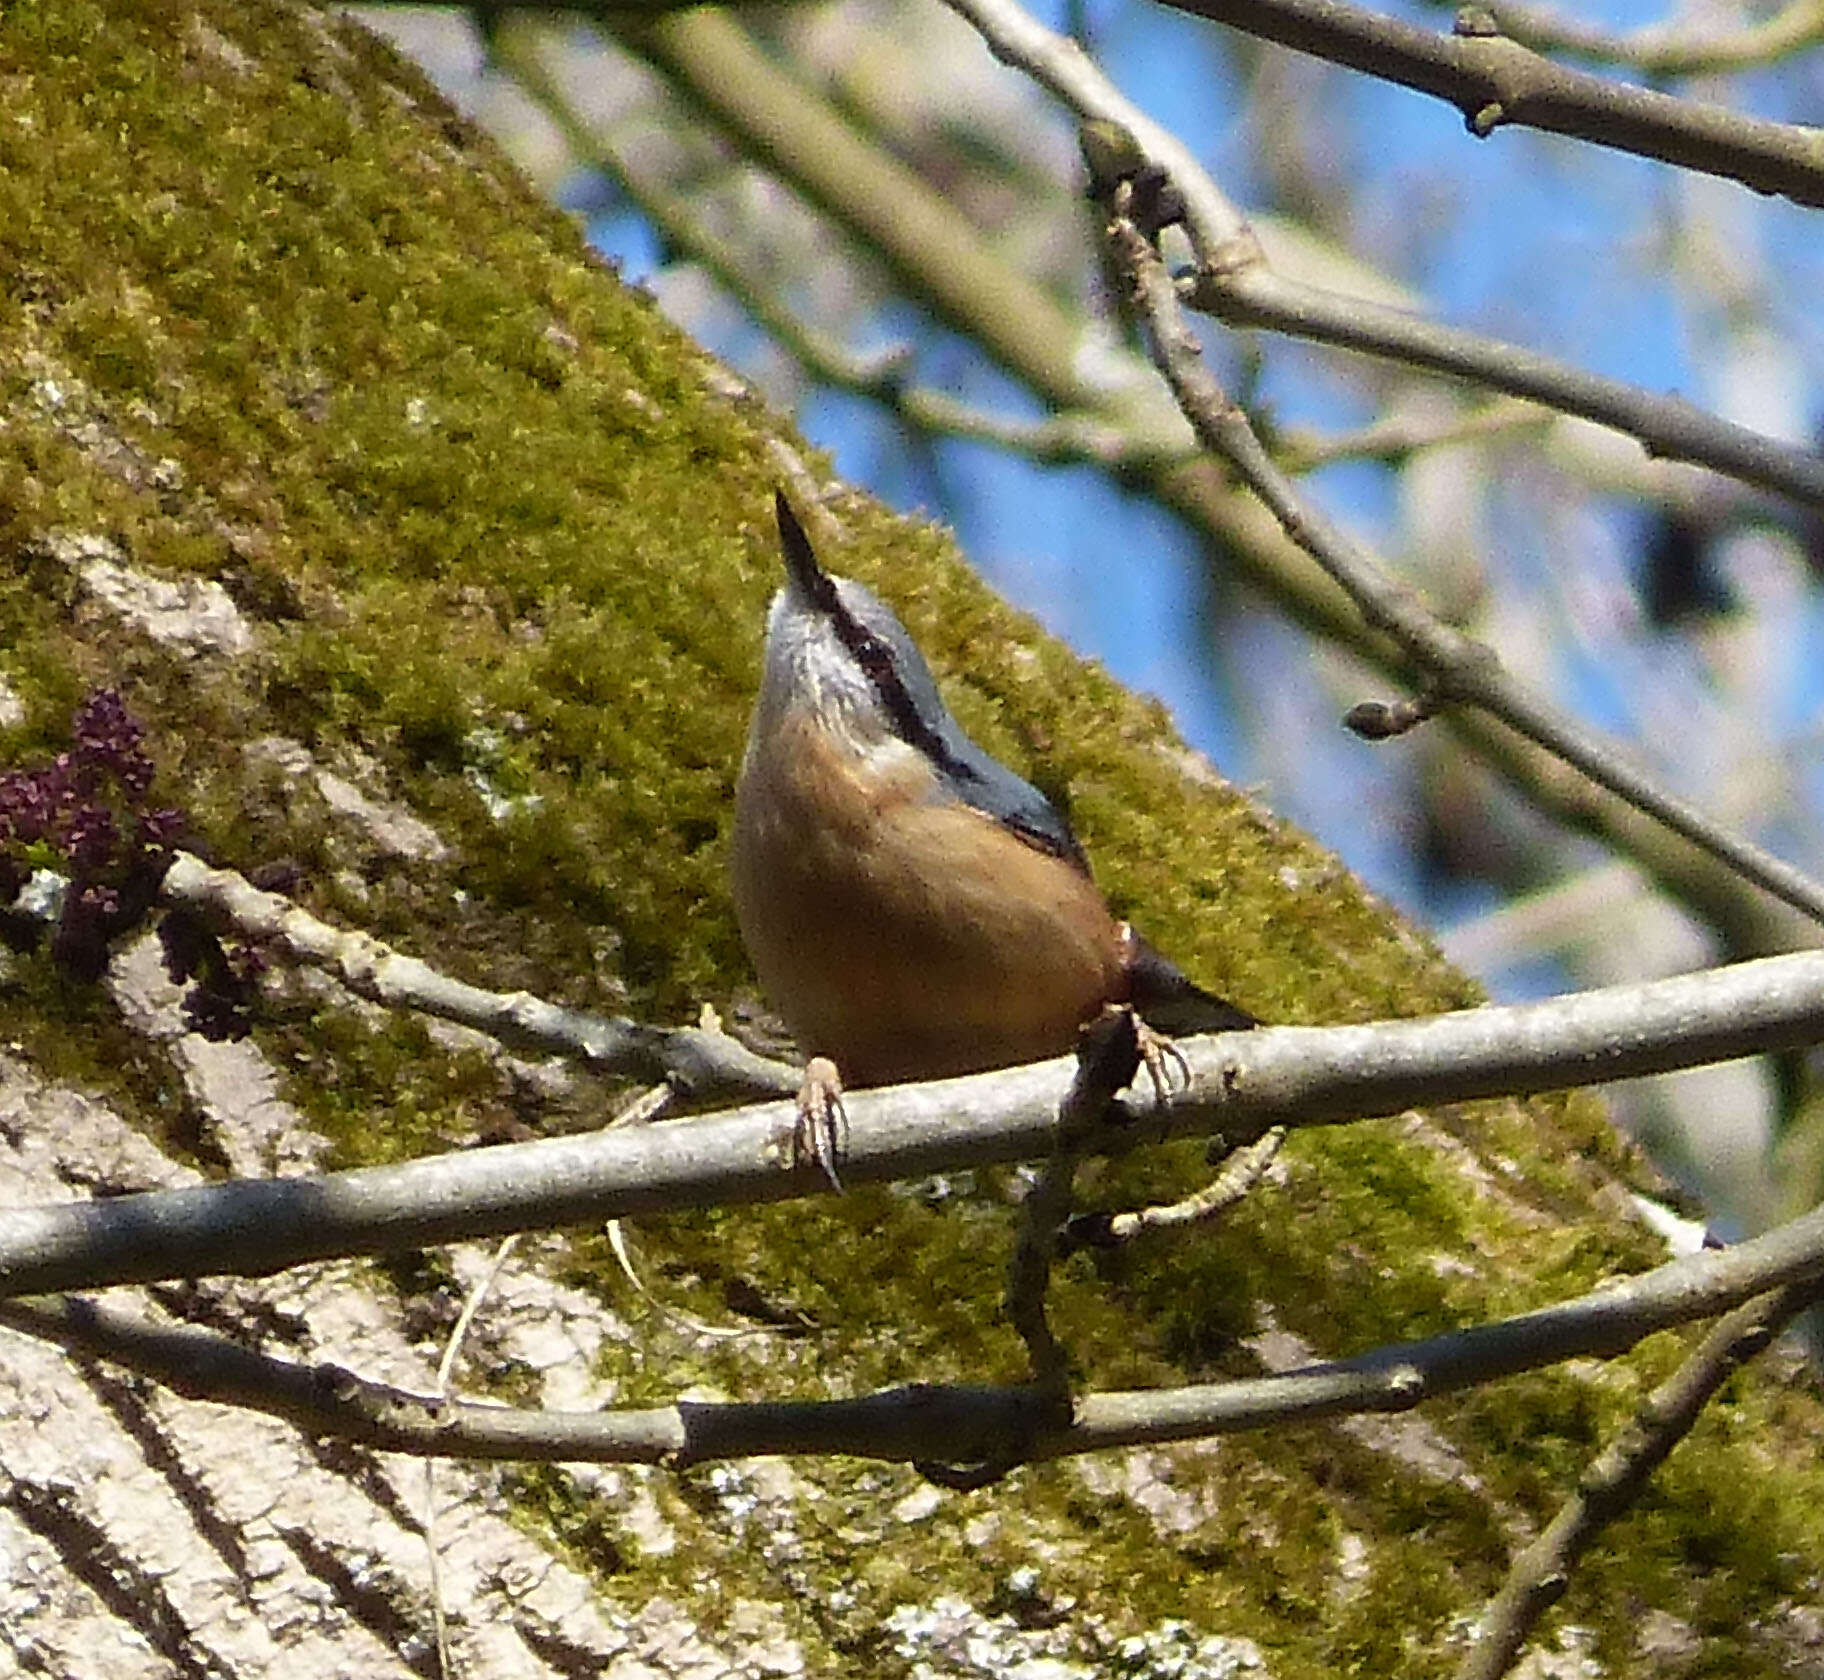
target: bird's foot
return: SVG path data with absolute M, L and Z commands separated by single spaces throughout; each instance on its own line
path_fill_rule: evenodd
M 849 1127 L 839 1072 L 831 1059 L 816 1055 L 807 1061 L 796 1101 L 797 1115 L 792 1138 L 792 1164 L 796 1166 L 814 1159 L 832 1188 L 840 1192 L 843 1187 L 836 1167 L 848 1147 Z
M 1151 1027 L 1136 1014 L 1135 1020 L 1140 1058 L 1153 1086 L 1156 1104 L 1162 1105 L 1172 1096 L 1172 1074 L 1175 1069 L 1180 1089 L 1188 1090 L 1193 1080 L 1189 1064 L 1173 1039 Z
M 1079 1056 L 1092 1046 L 1100 1045 L 1102 1100 L 1106 1102 L 1134 1079 L 1140 1067 L 1144 1067 L 1153 1087 L 1156 1104 L 1162 1105 L 1173 1095 L 1174 1069 L 1180 1089 L 1188 1089 L 1191 1082 L 1190 1066 L 1172 1038 L 1151 1027 L 1130 1003 L 1110 1003 L 1081 1030 Z

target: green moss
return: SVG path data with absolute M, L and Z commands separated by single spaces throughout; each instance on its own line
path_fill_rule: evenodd
M 621 1574 L 629 1565 L 625 1544 L 597 1506 L 575 1498 L 565 1474 L 555 1466 L 529 1464 L 512 1467 L 505 1476 L 505 1485 L 521 1518 L 533 1518 L 541 1537 L 554 1540 L 568 1553 L 573 1564 L 599 1580 Z
M 187 1155 L 192 1136 L 188 1102 L 181 1084 L 163 1059 L 121 1023 L 117 1011 L 95 986 L 65 980 L 47 961 L 20 959 L 0 946 L 0 1040 L 15 1054 L 23 1053 L 43 1076 L 102 1094 L 138 1117 L 151 1134 Z
M 376 1024 L 338 1009 L 323 1007 L 289 1031 L 262 1034 L 275 1060 L 288 1071 L 287 1093 L 335 1146 L 329 1166 L 373 1165 L 420 1156 L 456 1146 L 484 1130 L 502 1105 L 499 1072 L 483 1051 L 435 1051 L 425 1025 L 416 1017 L 396 1015 Z

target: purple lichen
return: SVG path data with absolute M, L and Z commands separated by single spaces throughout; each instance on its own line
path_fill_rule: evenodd
M 99 688 L 82 700 L 71 722 L 72 746 L 46 765 L 0 771 L 0 910 L 13 902 L 35 868 L 56 871 L 68 879 L 49 946 L 52 960 L 72 978 L 92 982 L 102 977 L 112 945 L 148 919 L 186 819 L 178 809 L 148 803 L 156 772 L 142 729 L 117 691 Z M 185 1010 L 193 1029 L 218 1038 L 244 1036 L 265 959 L 256 950 L 231 950 L 193 913 L 175 909 L 161 919 L 159 931 L 168 969 L 175 981 L 192 983 Z M 19 916 L 11 916 L 5 930 L 17 943 L 35 943 L 42 931 Z

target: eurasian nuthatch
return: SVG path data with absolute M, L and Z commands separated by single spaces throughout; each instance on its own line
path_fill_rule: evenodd
M 826 574 L 782 492 L 775 504 L 788 578 L 770 605 L 763 675 L 737 791 L 732 883 L 741 930 L 765 992 L 809 1056 L 830 1057 L 850 1084 L 867 1085 L 959 1074 L 1054 1056 L 1074 1048 L 1079 1028 L 1112 1003 L 1130 1003 L 1159 1032 L 1175 1034 L 1253 1026 L 1253 1017 L 1199 988 L 1107 908 L 1069 823 L 1047 798 L 972 742 L 945 707 L 926 662 L 893 611 L 860 583 Z

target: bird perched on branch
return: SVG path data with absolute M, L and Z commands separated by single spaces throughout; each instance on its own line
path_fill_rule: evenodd
M 1054 1056 L 1073 1049 L 1079 1029 L 1112 1005 L 1130 1005 L 1150 1027 L 1169 1035 L 1255 1026 L 1249 1014 L 1201 989 L 1108 909 L 1064 815 L 1044 795 L 972 742 L 945 707 L 926 662 L 897 616 L 864 585 L 826 573 L 782 491 L 775 503 L 787 580 L 770 605 L 762 681 L 737 788 L 732 880 L 740 929 L 766 994 L 810 1058 L 826 1058 L 852 1086 L 962 1074 Z M 820 1132 L 813 1139 L 828 1172 L 833 1154 Z

